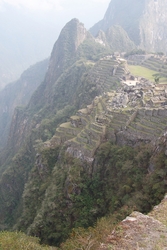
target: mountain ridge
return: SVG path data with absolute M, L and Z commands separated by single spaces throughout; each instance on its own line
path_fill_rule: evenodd
M 47 60 L 38 63 L 33 66 L 31 66 L 28 70 L 24 71 L 19 80 L 18 80 L 13 83 L 7 85 L 4 89 L 0 91 L 0 135 L 1 141 L 0 146 L 1 148 L 5 146 L 7 142 L 8 134 L 10 129 L 10 125 L 11 123 L 14 110 L 17 106 L 24 106 L 29 103 L 28 102 L 31 97 L 32 94 L 41 83 L 45 75 L 47 68 L 48 63 L 48 59 L 45 59 Z
M 68 238 L 70 233 L 75 236 L 96 223 L 98 219 L 104 216 L 113 215 L 110 222 L 112 227 L 135 209 L 145 213 L 149 212 L 154 205 L 158 204 L 165 194 L 167 185 L 166 156 L 167 149 L 166 116 L 167 112 L 166 103 L 166 85 L 153 82 L 141 76 L 135 76 L 131 74 L 126 60 L 120 57 L 119 53 L 113 53 L 109 45 L 105 45 L 105 33 L 100 32 L 99 39 L 104 39 L 100 44 L 84 27 L 77 19 L 72 19 L 63 29 L 53 48 L 47 73 L 43 81 L 33 94 L 26 107 L 17 107 L 13 116 L 8 143 L 3 158 L 1 156 L 0 181 L 0 229 L 15 229 L 40 238 L 42 243 L 63 247 L 62 243 Z M 68 241 L 64 245 L 64 249 L 75 249 L 73 244 Z M 166 57 L 160 55 L 161 66 L 165 67 Z M 142 54 L 140 62 L 147 63 L 147 55 Z M 78 241 L 77 248 L 85 247 L 83 241 Z M 150 55 L 149 60 L 157 60 L 157 55 Z M 134 45 L 126 36 L 128 44 Z M 124 34 L 121 27 L 120 35 Z
M 164 11 L 166 7 L 166 2 L 160 0 L 156 1 L 152 0 L 146 1 L 147 0 L 138 1 L 126 0 L 122 5 L 121 1 L 112 0 L 110 3 L 105 15 L 103 19 L 92 27 L 90 31 L 95 37 L 101 28 L 105 33 L 108 28 L 114 25 L 120 25 L 127 33 L 130 38 L 136 45 L 147 51 L 154 52 L 162 52 L 162 51 L 166 52 L 166 48 L 164 44 L 167 38 L 166 29 L 167 21 L 166 16 Z M 149 27 L 147 25 L 149 22 Z

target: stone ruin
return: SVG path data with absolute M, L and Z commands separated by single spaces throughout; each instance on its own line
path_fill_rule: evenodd
M 64 144 L 67 148 L 67 152 L 75 157 L 87 162 L 92 163 L 94 159 L 95 152 L 102 142 L 108 140 L 120 145 L 134 145 L 141 142 L 148 142 L 152 141 L 154 143 L 167 129 L 167 86 L 164 84 L 155 84 L 142 77 L 134 77 L 128 73 L 121 77 L 121 88 L 117 91 L 105 92 L 100 96 L 98 96 L 93 100 L 92 104 L 83 109 L 79 110 L 76 115 L 71 117 L 68 122 L 62 124 L 56 129 L 56 133 L 50 141 L 46 142 L 46 146 L 54 147 L 56 145 Z

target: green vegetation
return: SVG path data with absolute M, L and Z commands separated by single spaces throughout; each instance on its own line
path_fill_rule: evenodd
M 108 43 L 110 47 L 113 52 L 117 51 L 122 52 L 126 51 L 130 51 L 134 48 L 135 50 L 136 46 L 130 39 L 128 35 L 124 29 L 121 26 L 117 25 L 113 25 L 115 26 L 111 26 L 106 32 L 106 38 Z
M 31 101 L 27 107 L 21 109 L 17 109 L 11 132 L 10 140 L 8 146 L 4 152 L 0 170 L 1 171 L 0 182 L 1 189 L 0 196 L 1 207 L 0 208 L 2 228 L 11 228 L 17 221 L 18 225 L 21 213 L 25 221 L 21 219 L 20 222 L 24 231 L 30 226 L 41 208 L 45 193 L 50 184 L 52 174 L 48 172 L 50 168 L 48 165 L 50 160 L 42 158 L 45 163 L 42 175 L 36 164 L 36 154 L 40 153 L 44 155 L 43 146 L 44 142 L 51 139 L 55 132 L 58 125 L 67 121 L 74 114 L 77 109 L 83 108 L 90 103 L 94 97 L 104 91 L 104 87 L 108 90 L 116 85 L 115 80 L 103 83 L 95 81 L 98 68 L 101 68 L 101 61 L 96 63 L 94 62 L 106 54 L 106 49 L 99 44 L 95 43 L 93 39 L 89 39 L 79 46 L 78 50 L 75 55 L 76 61 L 72 60 L 70 64 L 66 64 L 67 68 L 63 72 L 58 79 L 55 76 L 55 81 L 52 81 L 52 85 L 48 87 L 47 82 L 43 82 L 33 95 Z M 33 234 L 42 237 L 44 241 L 56 244 L 66 238 L 70 227 L 68 223 L 65 227 L 62 223 L 60 231 L 64 231 L 63 235 L 55 236 L 49 236 L 51 231 L 47 233 L 43 230 L 43 237 L 38 232 Z M 111 68 L 110 61 L 107 65 L 102 66 L 110 72 Z M 38 178 L 33 184 L 29 177 L 32 173 L 33 178 Z M 26 196 L 29 189 L 31 194 L 31 183 L 34 188 L 31 195 Z M 30 196 L 34 197 L 35 204 L 29 200 Z M 27 205 L 28 212 L 24 214 L 24 210 Z M 59 216 L 56 211 L 55 218 Z M 66 37 L 63 42 L 68 42 Z M 59 164 L 60 168 L 65 166 Z M 25 201 L 22 200 L 22 194 Z M 6 157 L 7 161 L 3 161 Z M 53 232 L 55 230 L 50 227 Z M 61 184 L 63 188 L 64 183 Z M 68 50 L 65 52 L 68 54 Z M 21 130 L 19 130 L 21 124 Z M 56 165 L 56 156 L 55 163 Z M 61 211 L 61 203 L 60 208 Z
M 167 199 L 164 199 L 159 206 L 148 214 L 161 222 L 165 225 L 167 226 L 167 218 L 166 214 L 167 210 Z
M 158 84 L 160 82 L 160 78 L 161 78 L 160 74 L 156 73 L 158 74 L 155 74 L 153 75 L 155 83 Z
M 154 71 L 142 66 L 134 65 L 130 65 L 128 66 L 130 71 L 133 75 L 143 77 L 153 82 L 155 81 L 155 77 L 154 76 L 155 74 L 159 74 L 158 72 Z M 161 78 L 159 79 L 160 81 L 158 82 L 161 82 Z
M 141 49 L 135 49 L 133 50 L 132 50 L 124 55 L 126 56 L 124 57 L 127 57 L 133 55 L 145 55 L 146 53 L 147 52 Z
M 108 48 L 106 48 L 98 43 L 96 43 L 91 37 L 87 39 L 79 46 L 79 47 L 77 55 L 77 58 L 81 59 L 82 58 L 86 58 L 87 60 L 94 61 L 94 62 L 97 61 L 104 56 L 105 56 L 111 53 L 111 50 Z M 90 65 L 90 62 L 89 63 Z
M 25 250 L 29 249 L 34 250 L 56 250 L 56 248 L 51 247 L 43 246 L 39 244 L 39 239 L 37 238 L 28 236 L 23 233 L 19 232 L 0 232 L 0 249 L 3 250 Z
M 107 240 L 107 236 L 111 233 L 116 223 L 124 218 L 133 211 L 136 210 L 146 213 L 151 209 L 153 205 L 158 204 L 163 197 L 166 191 L 166 185 L 164 181 L 167 176 L 167 171 L 165 166 L 166 160 L 163 151 L 159 152 L 154 158 L 151 158 L 152 152 L 152 148 L 146 144 L 136 148 L 126 147 L 128 146 L 121 147 L 108 143 L 108 142 L 101 145 L 97 154 L 98 162 L 98 166 L 96 166 L 96 174 L 93 175 L 99 178 L 97 182 L 92 178 L 91 187 L 93 187 L 97 190 L 96 195 L 98 195 L 96 206 L 92 206 L 91 214 L 99 209 L 108 215 L 98 220 L 94 227 L 90 227 L 87 229 L 79 228 L 73 229 L 69 239 L 61 245 L 60 249 L 67 250 L 80 249 L 89 249 L 96 250 L 101 242 L 105 242 Z M 148 172 L 149 161 L 152 160 L 154 165 L 154 171 L 149 173 Z M 87 197 L 89 197 L 89 202 L 93 200 L 94 195 L 91 191 Z M 166 221 L 165 214 L 161 219 Z M 82 207 L 84 207 L 84 199 L 82 199 Z M 80 193 L 81 197 L 84 194 Z M 97 183 L 96 186 L 93 185 Z
M 133 210 L 144 212 L 150 211 L 153 205 L 158 204 L 163 197 L 166 190 L 166 185 L 164 181 L 167 176 L 167 172 L 164 166 L 166 160 L 163 151 L 159 153 L 152 159 L 154 166 L 154 171 L 148 175 L 148 168 L 152 154 L 152 147 L 148 145 L 141 145 L 135 148 L 126 146 L 122 147 L 107 142 L 102 144 L 96 154 L 95 162 L 93 168 L 87 163 L 71 157 L 63 150 L 59 151 L 59 148 L 52 149 L 41 149 L 40 155 L 42 156 L 31 171 L 30 176 L 24 191 L 23 198 L 23 211 L 22 216 L 17 224 L 17 228 L 40 238 L 43 243 L 51 245 L 58 245 L 68 238 L 69 234 L 73 229 L 71 238 L 62 245 L 62 249 L 75 249 L 74 244 L 78 241 L 78 237 L 84 237 L 86 242 L 90 233 L 94 242 L 99 243 L 104 235 L 97 233 L 101 231 L 107 232 L 107 227 L 112 228 L 117 222 L 121 220 Z M 97 227 L 88 230 L 82 229 L 94 226 L 98 219 L 104 216 L 108 216 L 97 223 Z M 110 227 L 107 222 L 110 221 Z
M 76 110 L 85 108 L 97 96 L 114 89 L 118 88 L 120 84 L 119 80 L 124 72 L 124 64 L 118 67 L 114 77 L 112 73 L 117 61 L 110 57 L 104 58 L 109 50 L 98 44 L 87 34 L 88 38 L 76 49 L 77 27 L 71 33 L 70 28 L 76 21 L 65 28 L 61 34 L 59 42 L 55 44 L 55 61 L 53 62 L 51 75 L 47 77 L 34 94 L 29 104 L 26 108 L 16 110 L 6 154 L 9 158 L 7 162 L 2 162 L 0 181 L 0 226 L 9 229 L 15 228 L 36 237 L 40 237 L 40 242 L 55 246 L 60 246 L 63 250 L 84 249 L 97 249 L 95 242 L 99 244 L 106 233 L 119 221 L 135 209 L 143 212 L 147 212 L 162 199 L 166 189 L 166 181 L 167 176 L 166 161 L 163 145 L 159 151 L 153 157 L 154 148 L 149 144 L 139 144 L 135 147 L 114 145 L 108 139 L 97 148 L 92 163 L 82 160 L 83 152 L 80 153 L 80 159 L 73 157 L 68 153 L 72 149 L 66 144 L 57 145 L 55 132 L 60 123 L 59 132 L 64 133 L 65 129 L 68 129 L 70 116 L 75 114 Z M 102 126 L 94 125 L 91 130 L 97 138 L 103 130 Z M 96 106 L 98 116 L 104 111 L 103 101 Z M 82 140 L 76 142 L 79 146 L 85 138 L 87 142 L 86 133 L 83 130 Z M 91 150 L 94 145 L 86 144 L 83 150 Z M 57 44 L 61 44 L 64 55 L 60 52 Z M 137 68 L 143 77 L 143 68 Z M 115 119 L 115 126 L 118 127 L 119 119 Z M 147 69 L 147 76 L 154 75 Z M 90 115 L 87 119 L 93 121 L 94 117 Z M 71 235 L 70 239 L 62 245 L 62 243 Z M 76 52 L 71 55 L 71 48 Z M 154 166 L 149 170 L 150 163 Z M 87 129 L 90 125 L 88 120 Z M 75 139 L 70 143 L 75 143 Z M 109 126 L 108 130 L 113 129 Z M 83 242 L 84 246 L 80 247 Z

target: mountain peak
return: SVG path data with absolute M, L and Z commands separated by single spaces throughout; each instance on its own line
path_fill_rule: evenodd
M 56 49 L 59 47 L 59 52 L 61 52 L 62 54 L 62 51 L 60 51 L 60 48 L 67 50 L 68 50 L 68 52 L 72 54 L 73 53 L 77 50 L 78 46 L 85 40 L 87 33 L 87 31 L 82 23 L 80 23 L 78 19 L 74 18 L 65 25 L 60 34 L 58 39 L 55 44 L 52 53 L 51 58 L 55 55 L 53 54 L 58 52 Z
M 109 5 L 104 17 L 100 22 L 94 25 L 91 29 L 92 34 L 95 35 L 97 32 L 99 28 L 105 31 L 109 28 L 114 25 L 120 25 L 128 34 L 131 40 L 135 42 L 137 44 L 139 44 L 140 40 L 139 33 L 139 21 L 142 15 L 144 8 L 145 4 L 145 0 L 138 1 L 130 0 L 126 0 L 122 2 L 121 0 L 112 0 Z
M 118 25 L 122 27 L 127 33 L 130 39 L 138 46 L 146 50 L 150 51 L 161 52 L 167 52 L 166 46 L 167 36 L 167 19 L 165 11 L 167 7 L 167 2 L 163 0 L 157 0 L 159 1 L 151 0 L 140 0 L 142 1 L 134 0 L 127 0 L 123 1 L 119 0 L 112 0 L 110 3 L 103 20 L 102 20 L 96 24 L 90 29 L 91 32 L 95 37 L 100 29 L 106 32 L 111 26 Z
M 52 80 L 50 78 L 49 81 L 53 81 L 59 77 L 63 70 L 73 62 L 73 58 L 75 57 L 75 53 L 77 50 L 80 44 L 84 41 L 87 36 L 87 31 L 82 23 L 80 23 L 78 19 L 74 18 L 65 25 L 60 34 L 58 38 L 58 39 L 54 45 L 51 55 L 49 68 L 48 71 L 47 78 L 52 76 Z

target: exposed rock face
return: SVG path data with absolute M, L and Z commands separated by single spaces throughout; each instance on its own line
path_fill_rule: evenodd
M 104 244 L 102 243 L 98 250 L 103 250 L 101 249 L 107 250 L 109 246 L 116 250 L 125 249 L 130 250 L 137 249 L 142 250 L 163 249 L 167 249 L 167 232 L 166 215 L 167 197 L 165 197 L 163 201 L 157 206 L 153 210 L 149 215 L 144 215 L 138 212 L 134 212 L 124 219 L 113 231 L 106 239 L 108 243 Z
M 81 23 L 76 19 L 72 19 L 69 23 L 67 23 L 60 33 L 59 37 L 54 46 L 51 55 L 49 67 L 46 77 L 46 80 L 48 84 L 49 84 L 57 79 L 65 68 L 71 64 L 72 64 L 76 55 L 75 53 L 77 50 L 80 44 L 88 37 L 88 33 L 83 24 Z
M 144 49 L 150 51 L 161 51 L 166 52 L 167 32 L 166 33 L 167 27 L 167 18 L 165 10 L 167 9 L 167 5 L 166 1 L 160 0 L 144 0 L 140 1 L 136 0 L 127 0 L 123 2 L 120 0 L 112 0 L 105 15 L 103 20 L 102 20 L 94 26 L 91 29 L 92 34 L 96 36 L 99 30 L 107 31 L 107 29 L 114 25 L 119 25 L 126 31 L 129 36 L 131 40 L 135 42 L 135 44 L 140 46 Z
M 7 146 L 3 152 L 3 157 L 1 157 L 1 173 L 5 169 L 6 173 L 9 173 L 11 179 L 6 180 L 2 174 L 0 177 L 0 185 L 5 193 L 0 197 L 1 205 L 0 210 L 2 220 L 6 217 L 1 214 L 9 213 L 11 218 L 13 216 L 16 218 L 14 214 L 17 209 L 13 209 L 13 203 L 8 204 L 8 212 L 2 205 L 6 192 L 10 192 L 9 197 L 18 201 L 17 205 L 15 202 L 14 207 L 18 207 L 23 192 L 24 186 L 28 179 L 28 174 L 33 166 L 36 153 L 35 151 L 40 143 L 50 139 L 53 135 L 57 127 L 60 123 L 64 122 L 77 110 L 90 103 L 93 98 L 114 86 L 119 85 L 118 81 L 118 77 L 114 77 L 113 81 L 110 82 L 112 69 L 116 62 L 114 58 L 112 63 L 105 61 L 102 65 L 99 59 L 107 54 L 110 54 L 110 50 L 106 50 L 106 48 L 95 41 L 95 40 L 78 20 L 74 19 L 65 26 L 60 35 L 53 49 L 47 74 L 44 80 L 34 93 L 26 107 L 16 109 L 13 117 Z M 10 169 L 19 169 L 16 177 Z M 15 189 L 16 182 L 18 184 L 16 188 L 18 192 Z M 12 216 L 10 208 L 13 211 Z M 107 71 L 103 71 L 104 67 Z M 18 179 L 20 181 L 12 181 Z M 9 190 L 13 190 L 12 194 Z M 16 157 L 12 158 L 17 153 Z M 108 76 L 106 79 L 106 72 Z M 94 68 L 93 72 L 90 71 Z M 61 129 L 64 129 L 62 125 Z
M 11 129 L 9 146 L 17 152 L 12 162 L 7 162 L 5 172 L 0 179 L 0 211 L 2 223 L 6 224 L 6 217 L 10 219 L 12 226 L 18 221 L 19 227 L 28 232 L 37 236 L 44 235 L 45 239 L 52 244 L 57 244 L 63 239 L 61 234 L 65 226 L 67 231 L 62 233 L 67 236 L 68 229 L 72 227 L 76 217 L 70 214 L 68 210 L 73 202 L 69 199 L 71 194 L 79 194 L 81 189 L 77 187 L 82 174 L 80 162 L 84 164 L 83 168 L 88 169 L 87 173 L 91 176 L 93 172 L 93 164 L 96 160 L 95 154 L 100 144 L 108 140 L 118 145 L 135 145 L 139 142 L 149 142 L 157 139 L 165 131 L 167 119 L 167 108 L 164 102 L 166 96 L 165 87 L 157 89 L 155 85 L 143 79 L 137 79 L 129 74 L 125 60 L 119 57 L 109 55 L 105 56 L 104 46 L 99 45 L 95 40 L 76 19 L 66 25 L 54 47 L 52 54 L 48 71 L 45 80 L 36 91 L 25 109 L 16 109 Z M 100 49 L 100 60 L 91 58 L 91 48 L 98 54 Z M 157 91 L 164 100 L 159 100 L 156 106 L 153 98 Z M 58 232 L 56 236 L 46 239 L 48 234 L 48 228 L 52 228 L 53 232 Z M 68 223 L 61 206 L 65 209 L 70 216 Z M 64 169 L 64 175 L 59 181 L 58 174 Z M 62 230 L 57 222 L 57 217 L 62 223 Z M 19 222 L 18 218 L 23 211 L 24 215 Z M 31 205 L 32 197 L 37 205 Z M 145 221 L 142 215 L 135 215 Z M 49 136 L 44 137 L 44 133 L 50 133 Z M 74 108 L 79 111 L 74 115 Z M 143 98 L 148 96 L 144 104 Z M 78 182 L 75 186 L 74 178 Z M 133 218 L 129 222 L 137 221 Z M 74 171 L 73 166 L 78 170 Z M 136 82 L 131 85 L 131 81 Z M 21 150 L 17 151 L 20 146 Z M 87 106 L 92 101 L 92 104 Z
M 56 90 L 52 87 L 58 85 L 57 81 L 61 75 L 62 74 L 72 65 L 73 65 L 76 60 L 79 47 L 85 40 L 90 38 L 95 43 L 94 39 L 91 35 L 85 28 L 83 24 L 81 23 L 76 19 L 72 19 L 69 23 L 68 22 L 62 30 L 53 48 L 50 59 L 48 70 L 44 81 L 31 100 L 31 101 L 28 107 L 32 109 L 34 105 L 36 106 L 43 107 L 44 105 L 43 100 L 45 97 L 45 102 L 49 104 L 50 105 L 53 100 L 53 94 Z M 62 82 L 62 79 L 59 81 Z M 61 83 L 58 84 L 61 85 Z
M 128 34 L 131 40 L 135 41 L 136 45 L 140 43 L 139 21 L 142 15 L 142 13 L 144 9 L 145 4 L 145 0 L 137 1 L 139 0 L 126 0 L 122 2 L 121 0 L 111 0 L 111 1 L 104 17 L 99 23 L 95 24 L 91 29 L 92 34 L 97 35 L 97 31 L 100 29 L 107 31 L 107 29 L 114 25 L 120 25 Z
M 62 100 L 66 97 L 67 101 L 66 105 L 70 105 L 69 99 L 71 96 L 69 93 L 73 91 L 73 85 L 70 86 L 71 81 L 73 80 L 72 84 L 75 85 L 76 83 L 74 79 L 70 79 L 70 74 L 73 70 L 77 71 L 77 67 L 73 67 L 73 69 L 69 69 L 66 75 L 66 80 L 60 78 L 59 84 L 56 82 L 63 72 L 74 63 L 76 58 L 76 53 L 79 46 L 84 40 L 90 36 L 94 39 L 86 30 L 83 24 L 78 21 L 77 19 L 73 19 L 63 28 L 61 33 L 53 48 L 51 55 L 47 72 L 43 82 L 41 84 L 37 89 L 33 95 L 28 105 L 27 109 L 32 111 L 30 117 L 28 112 L 18 109 L 17 109 L 14 114 L 10 131 L 10 137 L 8 141 L 8 147 L 12 147 L 11 142 L 14 142 L 13 146 L 20 146 L 22 140 L 23 142 L 27 135 L 32 129 L 37 127 L 43 117 L 37 115 L 35 120 L 31 115 L 36 113 L 42 108 L 47 105 L 51 105 L 50 109 L 54 110 L 54 105 L 60 95 L 62 95 Z M 82 72 L 81 69 L 77 78 L 76 76 L 76 81 L 82 77 L 81 76 Z M 56 104 L 60 107 L 61 109 L 60 104 Z M 47 71 L 43 71 L 44 74 Z
M 167 43 L 167 17 L 166 12 L 167 6 L 167 2 L 162 0 L 147 0 L 146 2 L 145 9 L 142 16 L 140 23 L 140 41 L 142 48 L 149 50 L 157 51 L 162 52 L 167 51 L 166 45 Z

